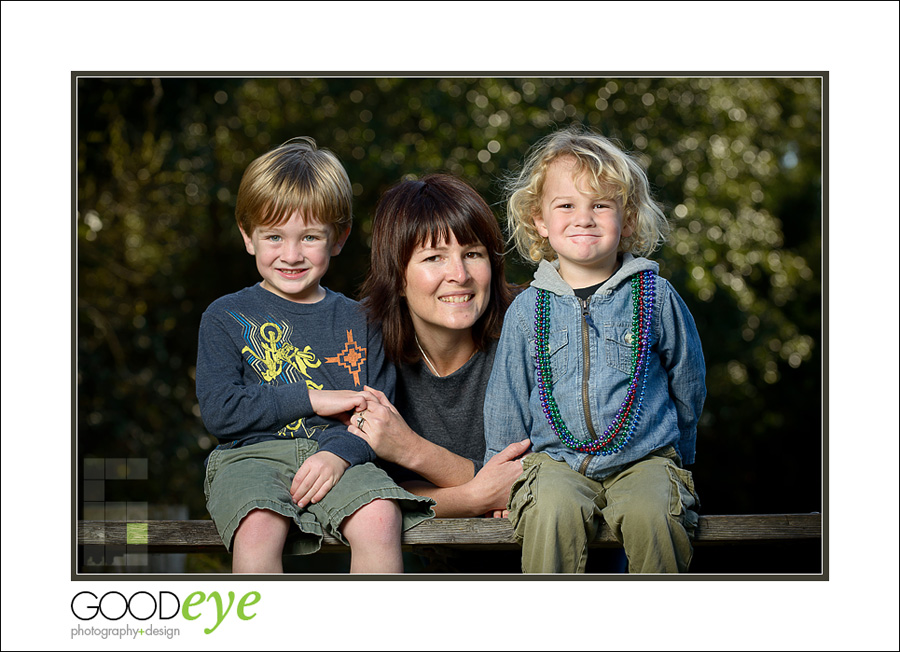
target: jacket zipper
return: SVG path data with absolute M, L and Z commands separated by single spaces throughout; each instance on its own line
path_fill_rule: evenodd
M 590 359 L 589 326 L 590 315 L 588 305 L 590 299 L 580 299 L 582 323 L 581 325 L 582 337 L 583 368 L 582 391 L 582 398 L 583 402 L 585 423 L 591 439 L 597 439 L 592 420 L 590 408 L 589 386 L 590 370 Z M 579 469 L 579 474 L 584 474 L 591 459 L 591 455 L 586 455 Z

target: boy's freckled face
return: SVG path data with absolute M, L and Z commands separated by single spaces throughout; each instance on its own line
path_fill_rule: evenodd
M 299 212 L 294 212 L 286 223 L 275 226 L 257 226 L 249 236 L 241 230 L 247 251 L 255 257 L 257 268 L 262 278 L 262 288 L 288 300 L 301 303 L 312 303 L 320 300 L 325 296 L 320 281 L 327 271 L 331 257 L 339 253 L 349 234 L 349 229 L 336 240 L 332 226 L 305 220 Z
M 533 220 L 539 234 L 547 239 L 559 258 L 561 276 L 575 287 L 584 287 L 605 280 L 615 271 L 620 240 L 630 235 L 632 230 L 630 226 L 623 227 L 623 216 L 619 201 L 608 196 L 602 196 L 591 189 L 583 175 L 576 176 L 574 158 L 563 158 L 551 164 L 547 171 L 542 193 L 541 214 Z

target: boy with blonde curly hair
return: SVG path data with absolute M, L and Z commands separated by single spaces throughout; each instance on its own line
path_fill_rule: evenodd
M 692 554 L 691 538 L 699 506 L 691 475 L 682 465 L 694 462 L 696 429 L 705 397 L 705 366 L 699 337 L 689 310 L 669 283 L 657 275 L 659 265 L 643 257 L 660 245 L 669 229 L 665 216 L 651 196 L 647 176 L 635 160 L 609 139 L 579 127 L 552 133 L 533 148 L 521 172 L 509 183 L 508 228 L 522 256 L 540 264 L 530 287 L 518 296 L 507 313 L 485 401 L 486 460 L 513 442 L 530 436 L 533 451 L 523 460 L 523 473 L 512 487 L 509 509 L 517 540 L 523 547 L 522 567 L 525 572 L 584 572 L 589 546 L 603 518 L 625 548 L 630 573 L 687 572 Z

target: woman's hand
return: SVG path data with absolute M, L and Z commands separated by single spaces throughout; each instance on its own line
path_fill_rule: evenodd
M 365 409 L 353 414 L 347 431 L 364 439 L 381 459 L 395 463 L 418 474 L 437 488 L 458 488 L 467 495 L 461 500 L 469 507 L 486 502 L 484 509 L 473 513 L 479 515 L 495 508 L 505 509 L 510 485 L 521 472 L 521 462 L 517 459 L 529 448 L 530 440 L 512 444 L 498 454 L 475 476 L 472 462 L 422 437 L 412 430 L 396 409 L 382 392 L 366 386 L 363 391 L 364 395 L 372 397 Z
M 408 425 L 383 392 L 366 386 L 361 394 L 369 398 L 365 405 L 351 416 L 348 432 L 364 439 L 381 459 L 399 464 L 408 468 L 408 455 L 421 439 Z
M 527 451 L 531 443 L 529 439 L 511 444 L 491 458 L 475 476 L 469 484 L 473 499 L 483 502 L 485 516 L 504 517 L 508 516 L 507 505 L 512 484 L 521 474 L 523 469 L 521 458 Z

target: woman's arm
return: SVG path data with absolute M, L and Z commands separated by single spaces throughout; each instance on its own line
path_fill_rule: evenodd
M 353 416 L 348 431 L 366 440 L 381 459 L 397 464 L 423 477 L 436 488 L 456 488 L 472 480 L 475 475 L 475 467 L 473 462 L 421 437 L 412 430 L 382 391 L 366 386 L 363 391 L 376 397 L 376 401 L 370 401 L 365 410 Z M 359 415 L 363 417 L 362 429 L 357 426 Z
M 521 457 L 531 445 L 528 439 L 512 444 L 489 460 L 474 478 L 458 486 L 452 487 L 439 487 L 424 481 L 411 481 L 401 484 L 404 488 L 414 494 L 433 498 L 436 502 L 434 510 L 437 517 L 474 517 L 506 510 L 512 484 L 522 472 Z

